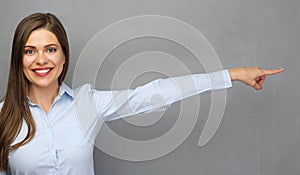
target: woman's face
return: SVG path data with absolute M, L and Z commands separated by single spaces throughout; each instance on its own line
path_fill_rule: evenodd
M 38 88 L 53 87 L 58 87 L 58 78 L 62 72 L 65 61 L 65 56 L 62 50 L 61 46 L 56 37 L 53 33 L 45 29 L 39 29 L 32 32 L 29 37 L 25 45 L 23 56 L 23 71 L 27 79 L 29 80 L 31 89 L 34 86 Z

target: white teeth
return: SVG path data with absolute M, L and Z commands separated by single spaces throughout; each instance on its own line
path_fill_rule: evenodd
M 36 70 L 34 71 L 40 74 L 44 74 L 50 71 L 50 69 L 47 69 L 43 70 Z

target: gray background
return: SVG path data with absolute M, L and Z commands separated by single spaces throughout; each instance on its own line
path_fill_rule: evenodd
M 128 1 L 114 0 L 93 0 L 89 1 L 69 0 L 32 0 L 18 1 L 0 0 L 0 97 L 4 96 L 7 79 L 12 38 L 15 27 L 22 18 L 34 12 L 53 12 L 60 18 L 68 32 L 71 50 L 71 59 L 70 70 L 65 83 L 71 85 L 76 61 L 87 42 L 98 32 L 108 26 L 122 19 L 139 15 L 161 15 L 177 18 L 195 27 L 207 38 L 216 51 L 224 68 L 259 65 L 263 68 L 272 68 L 283 67 L 287 70 L 284 74 L 268 77 L 263 90 L 256 91 L 240 83 L 234 83 L 234 87 L 227 91 L 227 102 L 223 120 L 215 136 L 205 147 L 198 147 L 198 140 L 209 111 L 210 101 L 210 93 L 200 94 L 201 104 L 199 118 L 192 133 L 177 149 L 163 157 L 153 160 L 141 162 L 133 162 L 121 160 L 110 156 L 95 148 L 95 168 L 96 174 L 131 175 L 174 175 L 188 174 L 215 175 L 300 175 L 300 111 L 299 106 L 300 96 L 298 91 L 300 76 L 300 0 L 229 0 L 225 1 L 209 0 L 150 0 L 132 0 Z M 200 63 L 195 63 L 195 59 L 176 44 L 159 39 L 151 38 L 145 38 L 140 40 L 135 40 L 119 47 L 117 51 L 107 58 L 105 63 L 99 71 L 96 87 L 102 89 L 109 89 L 114 72 L 125 59 L 140 51 L 153 50 L 183 54 L 178 58 L 194 73 L 205 72 Z M 137 140 L 150 139 L 167 131 L 172 125 L 176 119 L 179 103 L 176 103 L 157 124 L 149 127 L 137 127 L 129 125 L 122 120 L 109 123 L 110 127 L 124 137 Z M 165 76 L 157 72 L 140 75 L 132 84 L 132 86 L 145 82 L 151 79 Z

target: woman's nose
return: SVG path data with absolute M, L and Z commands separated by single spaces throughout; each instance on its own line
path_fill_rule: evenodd
M 35 59 L 36 64 L 43 65 L 48 63 L 48 59 L 45 53 L 41 51 L 39 52 L 38 53 L 36 60 Z

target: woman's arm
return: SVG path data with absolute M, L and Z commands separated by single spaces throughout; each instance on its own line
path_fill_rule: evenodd
M 250 67 L 248 68 L 234 68 L 227 70 L 204 74 L 199 74 L 155 80 L 149 83 L 131 90 L 115 91 L 94 91 L 93 96 L 98 112 L 102 116 L 104 120 L 113 120 L 127 116 L 142 113 L 146 113 L 160 110 L 167 107 L 173 103 L 183 99 L 206 91 L 227 88 L 232 86 L 231 81 L 237 80 L 249 85 L 258 90 L 261 89 L 265 79 L 265 76 L 279 73 L 283 71 L 283 69 L 263 70 L 258 67 Z
M 113 120 L 124 117 L 136 114 L 152 112 L 162 110 L 174 103 L 183 99 L 206 91 L 213 90 L 228 88 L 232 86 L 231 82 L 231 78 L 228 70 L 224 70 L 222 71 L 215 72 L 204 74 L 197 74 L 175 77 L 164 79 L 158 79 L 150 82 L 144 85 L 138 87 L 134 89 L 115 91 L 100 91 L 94 90 L 93 95 L 94 101 L 99 114 L 103 117 L 104 120 Z

